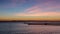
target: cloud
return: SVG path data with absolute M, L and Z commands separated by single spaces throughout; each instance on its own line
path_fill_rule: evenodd
M 58 12 L 46 12 L 40 13 L 42 12 L 38 13 L 40 12 L 32 14 L 20 13 L 16 14 L 16 16 L 60 16 L 60 13 Z
M 56 11 L 58 12 L 52 11 L 47 11 L 49 12 L 43 11 L 45 9 L 41 9 L 39 5 L 35 5 L 37 6 L 33 6 L 27 9 L 23 12 L 21 13 L 17 13 L 13 15 L 18 16 L 60 16 L 60 12 Z M 53 9 L 56 7 L 47 7 L 46 10 L 54 8 Z

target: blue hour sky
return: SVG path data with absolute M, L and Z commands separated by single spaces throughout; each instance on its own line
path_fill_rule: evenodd
M 45 16 L 45 17 L 49 16 L 50 17 L 55 17 L 53 16 L 58 17 L 60 17 L 60 0 L 0 0 L 0 18 L 3 18 L 1 17 L 6 18 L 4 17 L 10 18 L 23 17 L 21 16 L 25 17 L 29 16 L 27 17 L 31 16 L 29 17 L 34 16 L 32 17 L 36 16 L 41 17 Z

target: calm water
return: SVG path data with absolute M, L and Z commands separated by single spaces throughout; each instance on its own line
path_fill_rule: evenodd
M 60 34 L 60 26 L 56 26 L 46 25 L 29 25 L 22 23 L 24 22 L 18 23 L 20 22 L 12 23 L 14 22 L 10 23 L 0 23 L 0 34 Z

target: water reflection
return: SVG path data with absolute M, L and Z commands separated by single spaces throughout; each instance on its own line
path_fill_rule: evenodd
M 29 25 L 21 23 L 0 23 L 0 34 L 46 34 L 50 33 L 51 34 L 55 33 L 56 34 L 60 34 L 60 26 L 56 26 L 46 25 Z

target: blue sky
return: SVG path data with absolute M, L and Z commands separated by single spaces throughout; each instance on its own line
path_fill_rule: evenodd
M 51 16 L 49 17 L 54 16 L 59 17 L 60 15 L 60 0 L 0 0 L 0 17 L 4 17 L 2 18 L 7 17 L 8 18 L 12 17 L 16 18 L 14 17 L 27 16 Z

